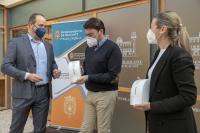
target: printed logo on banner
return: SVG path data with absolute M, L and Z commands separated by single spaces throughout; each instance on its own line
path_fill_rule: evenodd
M 60 31 L 55 31 L 55 37 L 56 39 L 60 39 L 61 33 L 60 35 Z
M 65 97 L 64 100 L 64 112 L 67 116 L 68 114 L 68 117 L 71 117 L 76 114 L 76 98 L 70 95 L 70 96 Z

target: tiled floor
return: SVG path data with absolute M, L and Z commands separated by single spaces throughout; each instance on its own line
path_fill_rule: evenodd
M 2 110 L 4 111 L 0 111 L 0 133 L 9 133 L 9 129 L 11 121 L 11 110 Z M 32 119 L 30 118 L 28 118 L 28 120 L 26 124 L 26 126 L 24 132 L 25 133 L 29 133 L 31 132 L 33 128 L 32 123 Z
M 0 111 L 0 133 L 9 133 L 9 129 L 11 121 L 11 110 L 2 110 L 4 111 Z M 24 131 L 24 133 L 31 133 L 33 131 L 32 120 L 31 118 L 28 118 Z M 63 130 L 57 130 L 53 128 L 49 128 L 51 127 L 47 128 L 47 129 L 46 133 L 76 133 L 78 132 Z

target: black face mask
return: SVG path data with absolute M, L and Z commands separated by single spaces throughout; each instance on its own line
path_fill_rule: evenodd
M 46 33 L 46 29 L 41 27 L 39 27 L 39 28 L 34 25 L 37 29 L 35 31 L 36 35 L 40 38 L 44 37 L 45 33 Z

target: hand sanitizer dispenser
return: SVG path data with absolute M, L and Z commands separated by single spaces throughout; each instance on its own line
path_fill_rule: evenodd
M 132 85 L 130 96 L 130 105 L 133 105 L 142 104 L 149 101 L 149 97 L 150 85 L 150 80 L 148 79 L 139 79 L 141 80 L 136 80 Z

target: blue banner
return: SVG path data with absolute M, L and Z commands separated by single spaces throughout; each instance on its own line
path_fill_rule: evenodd
M 78 43 L 85 38 L 85 34 L 83 26 L 85 22 L 86 21 L 70 21 L 72 22 L 60 23 L 54 24 L 52 27 L 53 39 L 53 43 L 54 53 L 56 57 L 58 57 L 66 53 L 66 51 L 67 51 L 73 47 Z

